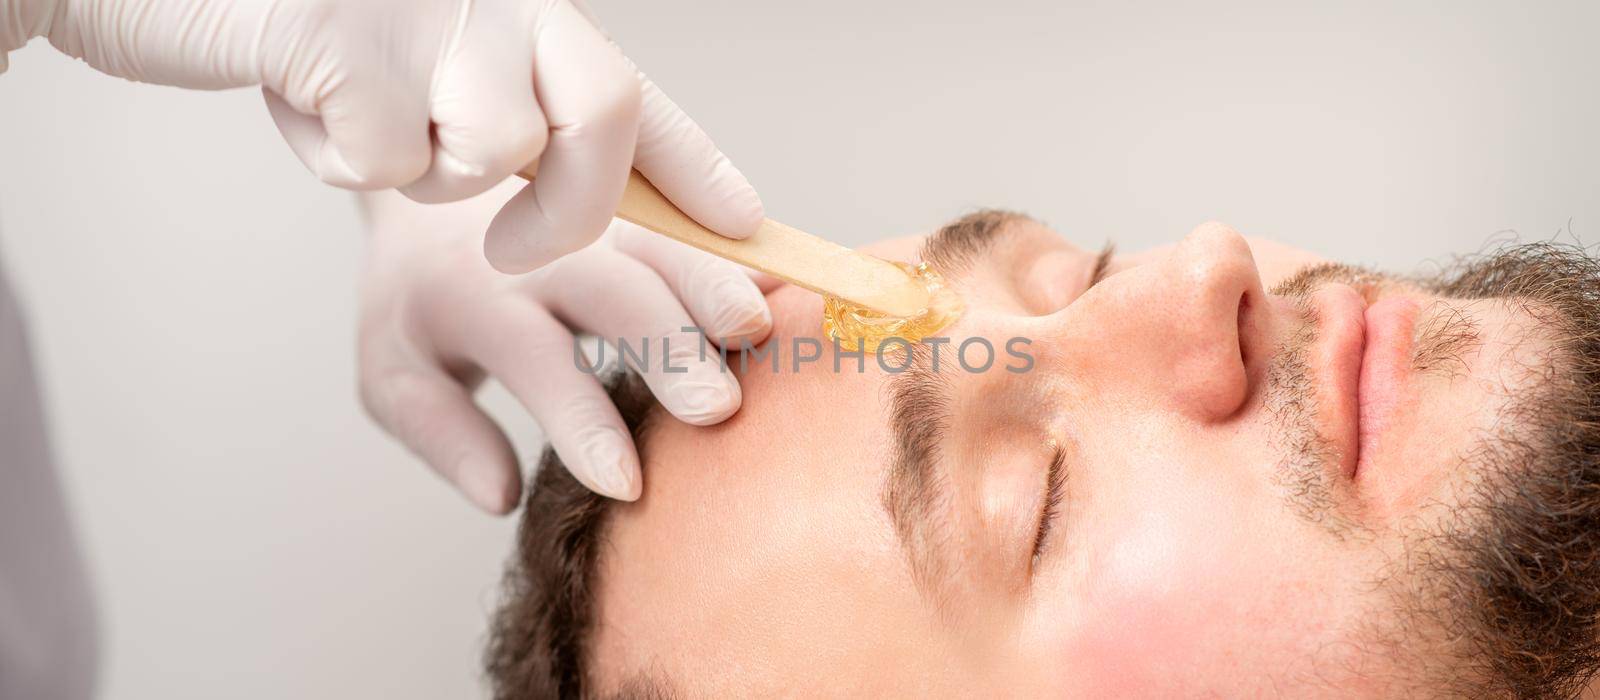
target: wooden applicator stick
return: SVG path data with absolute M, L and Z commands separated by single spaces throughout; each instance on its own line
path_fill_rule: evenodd
M 710 231 L 680 210 L 637 171 L 632 171 L 616 216 L 644 228 L 823 295 L 838 297 L 891 316 L 910 317 L 922 314 L 931 303 L 926 287 L 891 263 L 858 252 L 767 218 L 755 233 L 745 240 L 732 240 Z M 518 174 L 532 180 L 531 171 Z

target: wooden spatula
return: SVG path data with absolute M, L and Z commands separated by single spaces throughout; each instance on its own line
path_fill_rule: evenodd
M 757 232 L 745 240 L 732 240 L 712 232 L 681 211 L 637 171 L 632 171 L 616 217 L 718 256 L 765 273 L 814 292 L 840 298 L 892 316 L 907 317 L 920 315 L 929 305 L 927 289 L 896 266 L 770 219 L 764 220 Z M 527 170 L 518 174 L 531 181 L 533 173 Z

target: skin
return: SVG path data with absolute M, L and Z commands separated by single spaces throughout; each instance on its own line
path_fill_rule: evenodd
M 1380 581 L 1419 546 L 1419 533 L 1445 525 L 1476 474 L 1466 456 L 1527 379 L 1518 371 L 1539 358 L 1529 319 L 1497 301 L 1439 302 L 1414 289 L 1387 286 L 1382 298 L 1411 299 L 1423 319 L 1457 310 L 1478 322 L 1481 342 L 1450 359 L 1448 370 L 1404 371 L 1358 419 L 1350 369 L 1330 342 L 1351 288 L 1327 284 L 1306 298 L 1321 314 L 1317 341 L 1304 351 L 1312 385 L 1307 424 L 1326 440 L 1362 439 L 1329 459 L 1333 519 L 1307 518 L 1285 496 L 1284 463 L 1296 450 L 1272 411 L 1269 366 L 1285 344 L 1310 321 L 1300 305 L 1264 291 L 1320 258 L 1306 252 L 1243 237 L 1221 224 L 1203 224 L 1174 246 L 1113 258 L 1109 277 L 1085 292 L 1095 255 L 1037 224 L 1017 221 L 967 275 L 951 279 L 969 308 L 946 337 L 1033 338 L 1031 372 L 950 373 L 954 406 L 942 464 L 953 494 L 946 506 L 948 580 L 918 582 L 882 500 L 892 453 L 885 371 L 834 372 L 828 355 L 796 372 L 753 369 L 743 375 L 744 408 L 722 425 L 695 428 L 660 415 L 646 447 L 644 497 L 616 507 L 601 568 L 592 659 L 602 688 L 641 674 L 660 676 L 691 697 L 778 696 L 1330 696 L 1400 693 L 1419 666 L 1383 643 L 1397 601 Z M 820 298 L 790 286 L 770 292 L 775 340 L 819 335 Z M 1032 553 L 1052 452 L 1064 449 L 1067 489 L 1039 558 Z M 885 258 L 915 260 L 921 237 L 889 241 L 869 250 Z

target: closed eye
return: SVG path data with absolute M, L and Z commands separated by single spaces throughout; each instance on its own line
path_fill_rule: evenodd
M 1031 568 L 1036 569 L 1046 549 L 1048 536 L 1059 516 L 1064 494 L 1066 476 L 1065 471 L 1065 451 L 1058 445 L 1053 454 L 1050 465 L 1046 473 L 1046 484 L 1032 551 Z

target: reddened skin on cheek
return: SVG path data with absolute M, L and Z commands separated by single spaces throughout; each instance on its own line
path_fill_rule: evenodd
M 1224 460 L 1198 457 L 1183 459 L 1140 438 L 1143 432 L 1170 434 L 1172 429 L 1137 422 L 1123 423 L 1125 443 L 1118 460 L 1102 454 L 1093 474 L 1085 474 L 1084 489 L 1094 492 L 1071 536 L 1082 551 L 1082 599 L 1075 604 L 1080 631 L 1068 640 L 1065 651 L 1091 689 L 1086 695 L 1183 694 L 1201 691 L 1204 685 L 1173 686 L 1175 677 L 1197 677 L 1190 671 L 1228 662 L 1230 655 L 1266 625 L 1261 601 L 1272 583 L 1271 570 L 1281 563 L 1254 533 L 1274 531 L 1273 517 L 1288 517 L 1257 491 L 1241 487 L 1226 471 L 1245 478 L 1251 470 L 1228 468 Z M 1203 444 L 1189 449 L 1204 453 Z
M 1124 520 L 1113 528 L 1102 526 L 1101 534 L 1107 536 L 1088 556 L 1087 588 L 1084 602 L 1084 633 L 1070 653 L 1081 655 L 1083 672 L 1102 681 L 1092 684 L 1111 694 L 1153 690 L 1162 686 L 1204 625 L 1188 602 L 1196 563 L 1191 551 L 1185 551 L 1181 523 L 1165 508 L 1128 509 L 1118 515 Z

